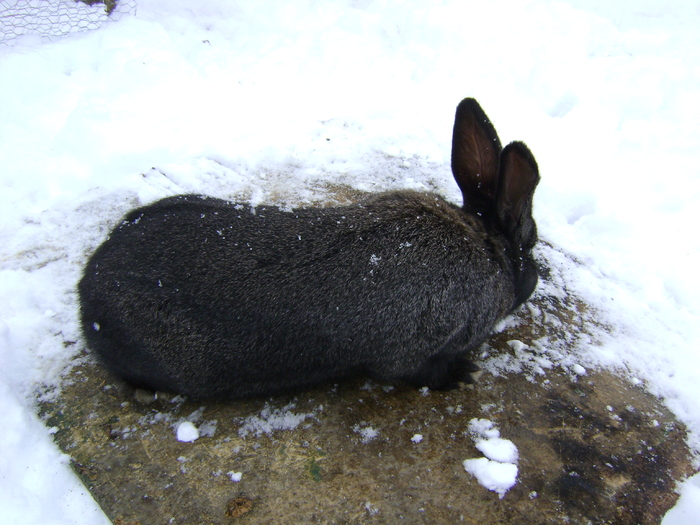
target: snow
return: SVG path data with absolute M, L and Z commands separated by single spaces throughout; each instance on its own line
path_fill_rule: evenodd
M 320 3 L 274 1 L 263 6 L 218 0 L 197 4 L 183 0 L 140 0 L 134 13 L 95 29 L 48 40 L 28 34 L 0 46 L 0 188 L 0 422 L 0 523 L 107 523 L 36 416 L 36 396 L 51 396 L 81 348 L 74 289 L 85 260 L 125 212 L 136 205 L 181 192 L 196 192 L 258 204 L 274 199 L 288 206 L 320 200 L 327 185 L 347 185 L 364 190 L 411 188 L 436 190 L 457 203 L 460 197 L 449 170 L 450 138 L 455 105 L 465 96 L 477 97 L 505 141 L 524 140 L 536 155 L 543 177 L 534 202 L 540 237 L 562 251 L 541 244 L 537 251 L 556 271 L 562 286 L 579 294 L 611 330 L 562 348 L 522 344 L 518 363 L 494 362 L 494 371 L 544 377 L 551 366 L 563 366 L 576 376 L 601 365 L 621 371 L 660 398 L 689 427 L 688 444 L 700 453 L 700 278 L 700 238 L 697 234 L 697 210 L 700 205 L 700 12 L 695 1 L 506 0 L 497 4 L 466 0 L 382 2 L 372 0 Z M 663 525 L 679 525 L 700 514 L 698 476 L 681 485 L 682 498 Z M 262 436 L 271 419 L 260 414 L 249 433 Z M 474 465 L 490 470 L 487 456 Z
M 499 498 L 503 498 L 506 492 L 515 485 L 518 471 L 517 466 L 511 463 L 503 463 L 482 457 L 482 458 L 464 460 L 463 465 L 466 471 L 477 479 L 481 485 L 490 490 L 499 494 Z
M 574 364 L 572 368 L 573 372 L 577 375 L 583 376 L 582 375 L 587 375 L 587 372 L 585 368 L 578 364 Z
M 500 438 L 491 438 L 479 440 L 475 443 L 476 448 L 484 454 L 484 456 L 493 461 L 504 463 L 516 463 L 518 458 L 518 451 L 514 444 L 508 440 Z
M 296 413 L 291 410 L 297 406 L 292 402 L 281 408 L 272 408 L 267 402 L 258 416 L 252 415 L 246 418 L 241 418 L 241 425 L 238 432 L 240 437 L 244 438 L 251 434 L 258 438 L 264 434 L 270 435 L 276 431 L 285 430 L 292 430 L 296 428 L 304 421 L 308 418 L 314 418 L 314 412 L 308 413 Z M 317 410 L 322 410 L 320 406 Z
M 500 437 L 500 432 L 493 422 L 486 419 L 474 418 L 469 421 L 468 432 L 471 436 L 477 449 L 484 454 L 484 458 L 468 459 L 463 461 L 463 465 L 466 471 L 477 478 L 478 482 L 486 488 L 499 494 L 500 499 L 504 497 L 505 493 L 516 484 L 518 471 L 517 462 L 519 457 L 517 448 L 511 441 Z
M 87 490 L 68 467 L 69 457 L 61 453 L 53 443 L 48 430 L 39 420 L 27 404 L 27 399 L 19 399 L 6 382 L 0 382 L 0 420 L 3 426 L 0 435 L 0 523 L 15 523 L 38 524 L 42 523 L 71 524 L 110 524 L 90 496 Z
M 360 435 L 360 441 L 365 444 L 369 443 L 379 436 L 379 430 L 373 427 L 364 421 L 352 427 L 353 431 Z
M 178 441 L 185 442 L 193 442 L 197 440 L 200 436 L 199 430 L 197 428 L 194 424 L 188 421 L 184 421 L 177 426 L 176 435 Z
M 468 431 L 473 438 L 492 439 L 500 438 L 500 432 L 491 420 L 480 418 L 472 418 L 468 424 Z

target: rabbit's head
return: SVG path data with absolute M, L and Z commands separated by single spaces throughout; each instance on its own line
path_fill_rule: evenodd
M 536 161 L 527 146 L 521 142 L 512 142 L 503 149 L 494 127 L 475 99 L 467 98 L 458 105 L 454 125 L 452 151 L 452 172 L 463 194 L 463 209 L 469 213 L 477 214 L 488 228 L 501 235 L 506 241 L 509 259 L 512 261 L 515 281 L 515 298 L 511 311 L 521 305 L 533 292 L 538 280 L 536 267 L 531 252 L 537 240 L 537 230 L 532 214 L 533 195 L 540 178 Z

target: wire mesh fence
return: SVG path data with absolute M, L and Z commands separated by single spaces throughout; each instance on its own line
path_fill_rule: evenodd
M 0 44 L 12 45 L 25 35 L 35 35 L 48 39 L 55 39 L 72 33 L 95 29 L 110 20 L 117 20 L 126 14 L 136 14 L 137 0 L 0 0 Z

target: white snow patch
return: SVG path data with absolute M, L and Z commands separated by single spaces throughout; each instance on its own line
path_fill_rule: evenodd
M 197 440 L 200 436 L 199 430 L 197 428 L 194 424 L 188 421 L 184 421 L 179 424 L 176 431 L 177 440 L 183 442 L 193 442 Z
M 368 425 L 365 421 L 361 423 L 353 426 L 353 431 L 360 434 L 362 444 L 363 443 L 368 443 L 374 440 L 379 434 L 379 430 L 373 427 Z
M 200 437 L 212 437 L 215 435 L 218 422 L 217 420 L 211 420 L 209 421 L 205 421 L 201 423 L 199 427 Z
M 476 477 L 479 483 L 486 488 L 499 494 L 499 498 L 503 498 L 506 492 L 516 484 L 518 471 L 517 462 L 519 457 L 517 448 L 511 441 L 500 437 L 500 433 L 491 420 L 473 418 L 468 425 L 468 431 L 475 443 L 476 448 L 483 453 L 485 457 L 473 459 L 464 460 L 463 465 L 466 471 Z
M 487 419 L 473 418 L 468 422 L 468 431 L 472 436 L 474 438 L 482 438 L 491 439 L 500 437 L 500 432 L 496 427 L 493 421 Z
M 366 502 L 364 505 L 365 510 L 367 511 L 370 516 L 374 516 L 378 514 L 379 513 L 379 509 L 375 507 L 370 503 L 372 502 Z
M 315 413 L 295 413 L 291 411 L 296 407 L 296 403 L 291 403 L 281 408 L 273 408 L 266 402 L 264 407 L 261 411 L 259 416 L 252 416 L 242 419 L 242 424 L 238 432 L 240 437 L 244 438 L 251 434 L 258 437 L 264 434 L 271 434 L 276 431 L 285 430 L 292 430 L 296 428 L 304 421 L 308 418 L 315 418 Z
M 680 485 L 680 497 L 676 506 L 667 513 L 660 525 L 696 525 L 700 514 L 700 474 L 696 474 Z
M 499 498 L 503 498 L 506 492 L 515 485 L 517 479 L 518 469 L 515 464 L 498 462 L 485 458 L 481 458 L 464 460 L 463 465 L 466 471 L 478 479 L 480 484 L 486 488 L 499 494 Z
M 583 376 L 582 375 L 587 375 L 587 370 L 582 366 L 578 364 L 574 364 L 572 368 L 573 372 L 577 375 Z
M 509 440 L 498 438 L 476 440 L 475 444 L 476 448 L 482 452 L 484 456 L 491 460 L 503 463 L 517 463 L 518 457 L 518 451 L 514 444 Z

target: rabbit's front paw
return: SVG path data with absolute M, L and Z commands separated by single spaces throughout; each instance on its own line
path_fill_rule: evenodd
M 462 355 L 437 355 L 432 357 L 416 372 L 407 378 L 407 381 L 415 386 L 422 387 L 426 386 L 433 390 L 448 390 L 457 388 L 460 383 L 464 383 L 471 384 L 477 381 L 482 372 L 479 367 Z

